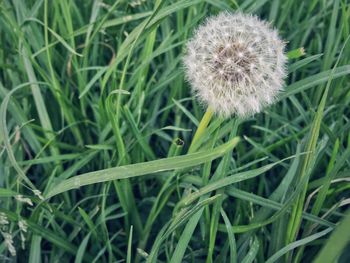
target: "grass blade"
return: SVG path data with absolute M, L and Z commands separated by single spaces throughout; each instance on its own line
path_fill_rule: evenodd
M 181 169 L 198 165 L 217 158 L 223 155 L 228 151 L 232 150 L 236 146 L 239 141 L 238 136 L 230 141 L 210 151 L 205 151 L 196 153 L 157 160 L 148 162 L 129 165 L 97 171 L 76 176 L 68 179 L 56 186 L 45 196 L 48 198 L 61 193 L 87 185 L 103 182 L 134 177 L 143 175 L 153 173 L 177 169 Z

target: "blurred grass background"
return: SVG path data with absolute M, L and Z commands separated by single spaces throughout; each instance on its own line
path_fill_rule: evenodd
M 0 255 L 0 261 L 9 262 L 310 262 L 350 262 L 348 222 L 345 209 L 349 206 L 350 170 L 350 43 L 346 44 L 350 25 L 350 4 L 348 0 L 236 0 L 172 0 L 96 1 L 0 0 L 0 218 Z M 223 10 L 249 12 L 269 21 L 288 43 L 289 63 L 285 90 L 276 104 L 246 120 L 214 118 L 193 151 L 188 149 L 204 111 L 191 95 L 189 85 L 184 81 L 182 59 L 184 45 L 197 25 L 207 17 Z M 7 232 L 11 235 L 16 254 L 10 253 Z M 25 222 L 27 230 L 18 223 Z M 242 139 L 237 143 L 236 136 Z

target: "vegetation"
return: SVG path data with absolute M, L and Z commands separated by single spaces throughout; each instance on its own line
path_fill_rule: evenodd
M 350 233 L 347 228 L 350 216 L 345 210 L 349 204 L 350 180 L 350 43 L 349 38 L 350 4 L 348 0 L 154 0 L 97 0 L 93 1 L 71 0 L 0 0 L 0 7 L 0 255 L 0 262 L 245 262 L 350 262 L 350 252 L 344 248 L 349 245 Z M 184 76 L 182 60 L 186 41 L 192 36 L 192 32 L 206 17 L 224 10 L 234 11 L 238 9 L 270 21 L 288 43 L 288 76 L 284 90 L 276 103 L 250 118 L 221 118 L 214 115 L 209 123 L 205 111 L 192 94 Z

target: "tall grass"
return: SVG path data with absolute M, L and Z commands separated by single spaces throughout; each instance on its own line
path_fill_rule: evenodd
M 1 232 L 0 261 L 7 262 L 219 262 L 312 262 L 349 262 L 349 232 L 346 225 L 349 219 L 345 211 L 349 204 L 350 180 L 350 43 L 346 43 L 350 28 L 350 4 L 348 0 L 312 1 L 290 0 L 174 0 L 96 1 L 1 0 L 0 5 L 0 228 Z M 184 81 L 182 59 L 184 45 L 195 27 L 208 16 L 224 10 L 238 10 L 256 14 L 272 23 L 288 43 L 289 74 L 284 91 L 275 105 L 248 119 L 221 119 L 214 116 L 206 128 L 192 141 L 194 134 L 201 122 L 204 110 L 190 93 L 188 84 Z

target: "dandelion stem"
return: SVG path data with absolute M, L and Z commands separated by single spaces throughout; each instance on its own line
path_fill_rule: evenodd
M 192 153 L 197 147 L 196 148 L 199 139 L 201 138 L 209 123 L 212 117 L 214 112 L 213 111 L 210 107 L 208 107 L 200 122 L 198 127 L 195 133 L 188 151 L 188 153 Z

